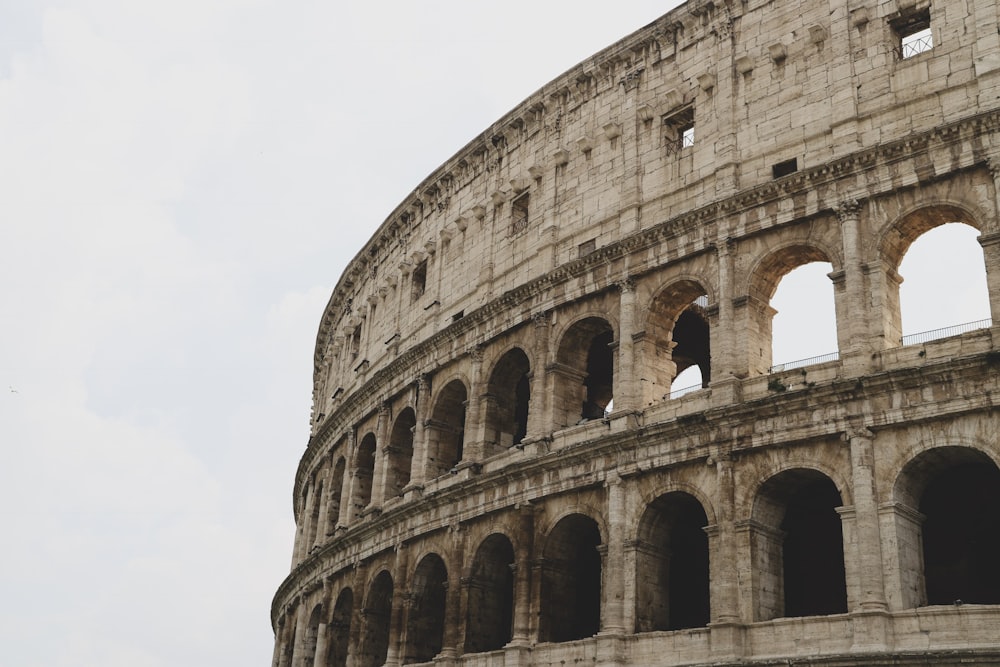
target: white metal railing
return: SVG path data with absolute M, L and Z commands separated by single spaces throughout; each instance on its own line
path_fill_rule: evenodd
M 906 59 L 932 49 L 933 47 L 932 31 L 928 28 L 906 36 L 901 41 L 901 46 L 902 58 Z
M 769 373 L 775 373 L 827 362 L 839 360 L 839 351 L 831 353 L 774 365 L 769 368 Z
M 703 384 L 700 382 L 697 384 L 677 389 L 672 388 L 669 394 L 669 398 L 673 399 L 701 389 L 703 388 Z
M 980 329 L 988 328 L 992 326 L 992 318 L 985 319 L 961 324 L 943 328 L 902 336 L 900 341 L 903 346 L 921 343 L 964 333 Z

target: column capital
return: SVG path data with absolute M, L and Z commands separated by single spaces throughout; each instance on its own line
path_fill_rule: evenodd
M 834 211 L 841 223 L 845 222 L 849 220 L 857 220 L 861 210 L 862 204 L 855 198 L 847 198 L 834 206 Z
M 615 282 L 615 286 L 621 294 L 634 293 L 636 284 L 635 278 L 628 277 Z

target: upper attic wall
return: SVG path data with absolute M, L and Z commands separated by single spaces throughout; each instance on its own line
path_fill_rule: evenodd
M 978 98 L 978 112 L 997 107 L 997 95 L 980 80 L 1000 65 L 983 54 L 999 52 L 995 3 L 904 1 L 750 2 L 742 3 L 689 2 L 569 70 L 526 99 L 431 174 L 394 210 L 349 265 L 334 290 L 319 329 L 315 353 L 316 412 L 322 412 L 334 391 L 349 393 L 399 354 L 525 283 L 589 253 L 695 209 L 774 179 L 776 164 L 804 169 L 961 118 L 971 112 L 964 100 Z M 901 59 L 899 26 L 909 17 L 929 17 L 934 46 L 929 52 Z M 708 243 L 740 232 L 720 227 L 705 235 Z M 694 132 L 690 145 L 683 145 L 687 130 Z

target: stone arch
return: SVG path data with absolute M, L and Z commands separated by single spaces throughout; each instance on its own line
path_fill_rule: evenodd
M 566 327 L 558 339 L 552 395 L 554 427 L 559 428 L 576 424 L 589 419 L 602 418 L 613 397 L 615 366 L 615 355 L 612 346 L 615 342 L 615 329 L 605 316 L 587 315 L 576 319 Z
M 878 241 L 878 258 L 881 268 L 879 287 L 883 293 L 882 331 L 876 332 L 884 336 L 884 347 L 896 347 L 902 344 L 903 328 L 900 300 L 900 286 L 905 278 L 899 274 L 900 266 L 908 250 L 925 233 L 949 223 L 959 223 L 970 227 L 982 233 L 986 231 L 987 217 L 976 207 L 957 200 L 942 199 L 935 201 L 923 201 L 907 207 L 894 219 L 881 230 Z M 983 260 L 988 269 L 984 252 Z
M 705 529 L 709 524 L 707 513 L 696 497 L 682 491 L 673 491 L 661 495 L 647 505 L 639 523 L 636 542 L 636 622 L 635 629 L 637 633 L 664 630 L 675 630 L 706 626 L 710 619 L 709 584 L 709 542 Z
M 386 449 L 388 459 L 387 464 L 385 494 L 386 499 L 401 496 L 411 477 L 411 471 L 414 448 L 414 438 L 416 423 L 415 411 L 410 407 L 406 407 L 399 414 L 394 422 Z
M 468 399 L 467 384 L 460 379 L 455 378 L 446 383 L 434 396 L 431 416 L 424 429 L 428 447 L 428 460 L 429 478 L 435 478 L 446 474 L 462 460 L 464 452 L 465 430 Z
M 701 372 L 702 386 L 707 387 L 711 378 L 711 348 L 708 312 L 709 292 L 704 286 L 704 281 L 691 277 L 680 277 L 661 287 L 654 295 L 646 311 L 643 334 L 638 342 L 638 367 L 642 369 L 643 405 L 650 405 L 669 396 L 673 380 L 688 367 L 697 366 Z
M 441 651 L 443 644 L 448 576 L 446 566 L 440 556 L 434 553 L 430 553 L 421 558 L 413 574 L 408 603 L 403 664 L 429 662 Z
M 593 636 L 600 631 L 602 558 L 599 548 L 602 543 L 598 522 L 584 514 L 574 513 L 562 517 L 545 538 L 542 553 L 541 594 L 539 620 L 539 642 L 564 642 Z
M 893 485 L 893 517 L 898 549 L 901 603 L 904 608 L 941 604 L 967 603 L 1000 604 L 1000 573 L 995 565 L 1000 561 L 1000 468 L 994 458 L 979 448 L 957 445 L 946 445 L 923 449 L 903 466 Z
M 751 564 L 756 600 L 755 620 L 769 620 L 775 618 L 847 613 L 847 601 L 843 535 L 838 509 L 843 506 L 842 495 L 832 479 L 814 468 L 786 468 L 767 478 L 758 488 L 753 502 L 751 522 Z
M 473 558 L 468 585 L 468 603 L 464 649 L 466 653 L 476 653 L 500 649 L 512 640 L 513 632 L 514 576 L 511 566 L 515 563 L 515 551 L 510 539 L 502 533 L 492 533 L 480 542 Z
M 531 360 L 523 349 L 515 346 L 510 348 L 499 357 L 489 376 L 484 397 L 485 455 L 490 456 L 521 442 L 526 435 L 531 388 Z
M 370 431 L 361 439 L 354 457 L 353 467 L 352 502 L 352 508 L 354 515 L 362 511 L 372 502 L 372 486 L 374 473 L 376 453 L 376 435 Z
M 746 306 L 747 310 L 746 333 L 751 374 L 758 375 L 768 373 L 773 363 L 772 336 L 772 324 L 776 312 L 770 303 L 781 280 L 794 269 L 815 262 L 830 262 L 836 272 L 839 262 L 839 255 L 814 239 L 793 241 L 774 248 L 758 259 L 748 275 Z
M 363 624 L 356 664 L 360 667 L 379 667 L 385 663 L 389 645 L 392 604 L 394 592 L 392 575 L 386 570 L 382 570 L 371 580 L 361 613 Z
M 349 587 L 344 587 L 337 596 L 328 625 L 328 646 L 325 667 L 346 667 L 349 650 L 350 639 L 354 610 L 354 599 L 353 590 Z

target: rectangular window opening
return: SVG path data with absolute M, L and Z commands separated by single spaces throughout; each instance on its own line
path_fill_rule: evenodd
M 528 223 L 530 198 L 528 193 L 524 193 L 512 201 L 511 208 L 511 222 L 510 235 L 517 234 L 527 229 Z
M 665 144 L 669 153 L 679 152 L 695 146 L 695 129 L 693 107 L 690 106 L 663 117 L 663 122 L 666 128 Z
M 772 173 L 774 180 L 790 174 L 797 172 L 798 169 L 797 164 L 797 158 L 792 158 L 792 159 L 780 162 L 772 165 Z
M 426 289 L 427 271 L 427 260 L 425 259 L 419 263 L 413 272 L 411 280 L 412 284 L 412 300 L 416 300 L 425 293 Z
M 896 39 L 896 54 L 901 59 L 907 59 L 931 50 L 934 46 L 930 23 L 930 9 L 926 10 L 909 13 L 890 20 L 890 25 Z
M 592 239 L 578 245 L 578 258 L 581 258 L 592 253 L 596 250 L 596 239 Z

